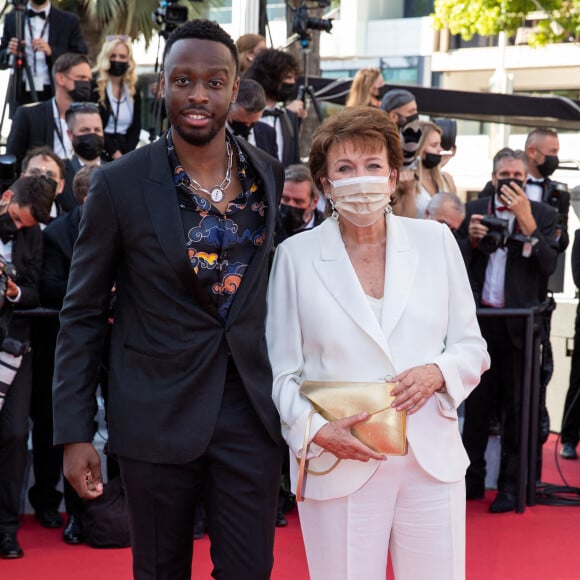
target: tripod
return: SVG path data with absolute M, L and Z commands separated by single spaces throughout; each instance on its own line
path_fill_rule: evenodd
M 15 24 L 18 52 L 10 55 L 11 71 L 0 122 L 0 134 L 1 134 L 6 114 L 7 106 L 9 111 L 9 118 L 12 119 L 21 100 L 23 87 L 23 71 L 26 76 L 30 90 L 32 101 L 37 101 L 37 96 L 32 73 L 28 64 L 23 47 L 23 15 L 25 8 L 25 4 L 20 2 L 15 2 L 13 10 L 15 17 Z M 3 13 L 8 5 L 6 4 Z
M 303 83 L 298 88 L 297 99 L 303 101 L 305 108 L 307 104 L 306 100 L 306 96 L 309 97 L 317 116 L 319 122 L 322 122 L 323 118 L 318 101 L 317 100 L 312 86 L 308 84 L 308 80 L 309 72 L 308 74 L 309 52 L 310 54 L 309 40 L 306 36 L 300 39 L 300 44 L 303 56 L 303 64 L 304 76 Z

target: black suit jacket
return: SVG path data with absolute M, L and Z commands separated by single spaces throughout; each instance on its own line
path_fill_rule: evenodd
M 277 159 L 278 157 L 278 149 L 276 141 L 276 133 L 273 127 L 271 127 L 265 123 L 259 123 L 259 122 L 254 125 L 253 130 L 257 147 Z
M 51 55 L 46 58 L 49 71 L 58 57 L 67 52 L 85 54 L 89 53 L 83 38 L 79 19 L 76 15 L 56 8 L 52 3 L 48 18 L 49 28 L 49 33 L 48 42 L 52 51 Z M 10 40 L 17 37 L 16 20 L 15 11 L 13 10 L 5 16 L 3 36 L 0 45 L 0 62 L 5 69 L 8 65 L 8 60 L 7 47 Z M 21 30 L 21 38 L 25 39 L 24 30 Z M 26 18 L 22 18 L 22 26 Z
M 16 155 L 18 166 L 18 173 L 20 170 L 20 164 L 28 151 L 35 147 L 47 145 L 53 148 L 55 125 L 53 110 L 53 99 L 48 101 L 21 106 L 17 110 L 12 123 L 10 132 L 8 136 L 6 148 L 6 153 Z
M 75 240 L 78 235 L 80 219 L 82 214 L 82 206 L 76 206 L 70 212 L 60 216 L 47 225 L 43 232 L 42 273 L 40 287 L 40 299 L 41 305 L 50 308 L 60 309 L 65 296 Z
M 557 243 L 554 236 L 556 213 L 544 204 L 530 201 L 533 215 L 537 224 L 537 230 L 531 234 L 538 239 L 531 256 L 525 259 L 516 248 L 510 247 L 508 251 L 505 280 L 505 308 L 529 308 L 539 305 L 539 290 L 542 280 L 555 270 L 557 259 Z M 467 228 L 472 214 L 488 215 L 492 197 L 473 200 L 466 204 L 466 216 L 456 235 L 464 258 L 477 305 L 481 305 L 481 297 L 489 256 L 481 252 L 477 247 L 472 247 Z
M 226 321 L 202 307 L 204 293 L 186 255 L 186 242 L 175 188 L 167 156 L 165 139 L 160 139 L 100 168 L 93 176 L 92 186 L 84 206 L 79 235 L 75 247 L 66 298 L 61 313 L 61 329 L 57 347 L 54 386 L 54 431 L 56 444 L 93 440 L 94 391 L 108 313 L 110 289 L 116 283 L 116 302 L 110 352 L 108 418 L 111 451 L 123 456 L 149 462 L 180 463 L 191 461 L 203 453 L 211 438 L 220 408 L 229 352 L 251 401 L 267 432 L 275 442 L 281 443 L 279 419 L 271 398 L 272 378 L 265 341 L 266 292 L 269 253 L 273 242 L 275 218 L 283 183 L 283 171 L 278 161 L 240 140 L 240 145 L 263 181 L 267 207 L 265 239 L 248 268 Z

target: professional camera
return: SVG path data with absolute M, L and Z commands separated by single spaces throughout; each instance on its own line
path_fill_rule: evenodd
M 566 225 L 564 222 L 567 217 L 559 212 L 560 202 L 560 197 L 562 193 L 567 193 L 568 189 L 567 185 L 561 182 L 553 181 L 549 181 L 547 188 L 547 202 L 557 213 L 558 211 L 557 227 L 561 227 Z
M 5 303 L 6 293 L 9 278 L 14 279 L 16 276 L 16 271 L 13 265 L 6 261 L 4 257 L 0 256 L 0 312 L 3 308 Z
M 520 251 L 523 257 L 530 257 L 533 248 L 539 239 L 519 234 L 510 234 L 509 229 L 509 220 L 500 218 L 493 216 L 485 216 L 480 223 L 488 228 L 488 232 L 479 242 L 479 250 L 488 256 L 497 250 L 504 247 L 515 248 Z
M 161 0 L 157 9 L 152 14 L 153 21 L 161 28 L 160 35 L 166 38 L 176 28 L 188 20 L 188 10 L 186 6 L 179 5 L 177 0 Z
M 297 8 L 292 23 L 292 33 L 298 35 L 301 40 L 309 40 L 310 38 L 309 30 L 314 30 L 323 31 L 330 33 L 333 25 L 331 19 L 318 18 L 310 17 L 308 13 L 308 8 L 305 1 Z M 318 5 L 321 9 L 329 6 L 330 2 L 319 1 Z

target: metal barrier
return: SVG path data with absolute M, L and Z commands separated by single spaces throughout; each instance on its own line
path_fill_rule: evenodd
M 477 308 L 477 318 L 490 318 L 494 317 L 513 318 L 525 318 L 524 332 L 523 367 L 521 390 L 521 407 L 520 446 L 518 456 L 518 476 L 516 502 L 516 513 L 524 513 L 526 505 L 535 505 L 536 470 L 539 415 L 539 399 L 540 395 L 539 380 L 539 333 L 535 331 L 534 323 L 535 315 L 542 311 L 538 308 Z

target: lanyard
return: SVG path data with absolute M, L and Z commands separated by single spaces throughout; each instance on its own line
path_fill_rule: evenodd
M 26 20 L 30 37 L 31 43 L 33 39 L 33 34 L 30 17 L 27 16 Z M 47 28 L 48 24 L 48 15 L 45 20 L 39 36 L 39 38 L 43 38 Z M 35 76 L 37 71 L 36 68 L 36 50 L 34 50 L 33 70 Z
M 53 97 L 53 103 L 57 113 L 55 119 L 55 131 L 66 156 L 67 153 L 67 149 L 64 142 L 64 138 L 62 130 L 61 123 L 60 113 L 58 105 Z

